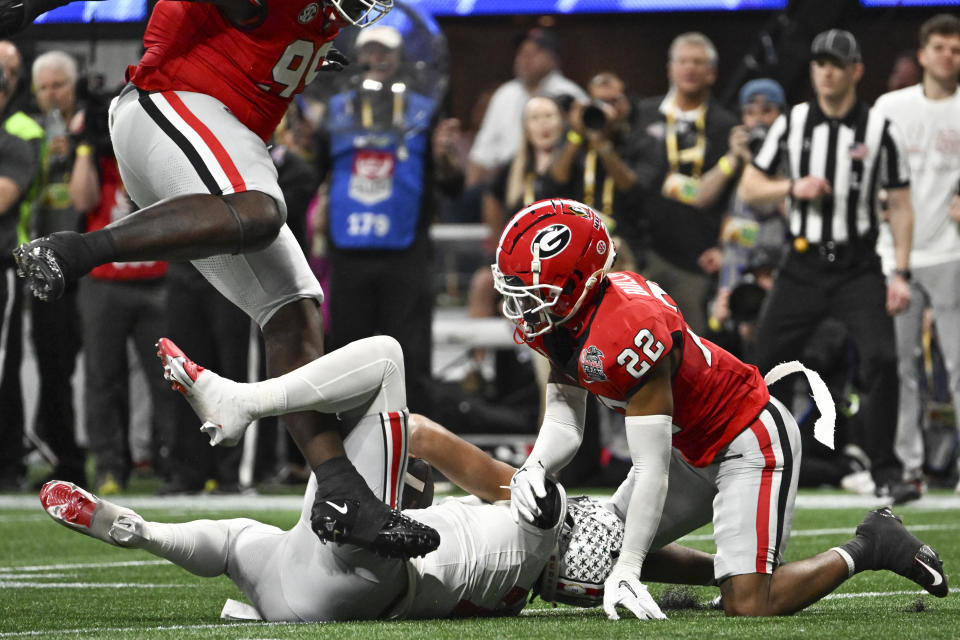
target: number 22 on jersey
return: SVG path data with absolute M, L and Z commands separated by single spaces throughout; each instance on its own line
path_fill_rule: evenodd
M 648 372 L 665 351 L 665 346 L 661 341 L 657 340 L 650 330 L 643 328 L 635 335 L 633 343 L 636 349 L 628 347 L 622 350 L 617 357 L 617 363 L 624 367 L 631 376 L 638 379 Z M 650 281 L 645 282 L 655 298 L 673 311 L 677 311 L 677 307 L 669 303 L 665 297 L 666 293 L 657 283 Z M 687 327 L 687 332 L 703 354 L 708 367 L 712 365 L 712 354 L 695 333 Z

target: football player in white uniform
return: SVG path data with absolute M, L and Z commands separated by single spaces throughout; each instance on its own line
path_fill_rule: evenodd
M 562 486 L 546 481 L 544 497 L 536 500 L 540 516 L 532 522 L 513 520 L 509 504 L 509 481 L 516 471 L 422 416 L 406 417 L 401 347 L 390 337 L 378 336 L 354 342 L 284 376 L 252 384 L 235 383 L 193 363 L 167 339 L 157 343 L 167 376 L 198 412 L 212 443 L 236 441 L 254 418 L 307 409 L 338 413 L 344 425 L 346 452 L 372 490 L 394 505 L 403 489 L 407 450 L 429 462 L 473 496 L 405 512 L 440 533 L 440 547 L 424 557 L 407 561 L 383 557 L 350 544 L 323 543 L 311 529 L 316 479 L 308 483 L 300 519 L 289 532 L 250 519 L 204 520 L 175 524 L 146 521 L 135 512 L 99 498 L 68 482 L 52 481 L 41 490 L 41 503 L 49 515 L 62 525 L 117 546 L 145 549 L 201 576 L 228 575 L 253 603 L 253 616 L 269 620 L 309 621 L 517 614 L 533 589 L 548 600 L 590 607 L 602 604 L 604 583 L 615 563 L 623 538 L 623 522 L 633 490 L 628 478 L 606 505 L 584 498 L 566 500 Z M 673 450 L 666 505 L 640 577 L 644 581 L 714 584 L 712 555 L 668 543 L 710 521 L 716 488 L 703 470 L 691 467 Z M 660 609 L 645 590 L 643 607 Z
M 348 454 L 374 492 L 394 504 L 402 489 L 408 446 L 477 497 L 446 500 L 422 510 L 409 511 L 441 534 L 440 548 L 423 558 L 410 561 L 383 557 L 350 544 L 323 543 L 310 528 L 316 479 L 308 483 L 300 519 L 289 532 L 250 519 L 204 520 L 174 524 L 146 521 L 134 511 L 101 499 L 70 483 L 53 480 L 41 491 L 42 506 L 58 523 L 116 546 L 144 549 L 201 576 L 228 575 L 249 598 L 259 617 L 270 620 L 304 621 L 512 614 L 523 608 L 531 589 L 538 589 L 550 600 L 599 605 L 604 579 L 612 566 L 622 533 L 621 519 L 595 501 L 580 499 L 568 503 L 559 484 L 542 504 L 544 516 L 538 523 L 515 523 L 509 511 L 507 485 L 515 469 L 490 457 L 428 419 L 414 415 L 408 442 L 401 349 L 393 338 L 379 336 L 355 342 L 281 378 L 250 385 L 231 382 L 193 363 L 166 339 L 157 343 L 168 376 L 199 412 L 212 442 L 235 441 L 249 422 L 258 417 L 311 407 L 338 412 L 348 432 L 344 440 Z M 651 561 L 646 579 L 706 584 L 712 582 L 712 555 L 671 545 L 661 553 L 662 564 Z M 664 541 L 708 521 L 691 511 L 678 515 Z

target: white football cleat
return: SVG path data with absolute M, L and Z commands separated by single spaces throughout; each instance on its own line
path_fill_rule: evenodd
M 233 447 L 239 442 L 249 425 L 257 418 L 255 398 L 247 385 L 227 379 L 193 362 L 168 338 L 160 338 L 156 345 L 158 355 L 164 367 L 164 377 L 172 383 L 172 388 L 184 395 L 203 423 L 201 431 L 209 436 L 211 447 L 220 444 Z
M 133 511 L 100 498 L 70 482 L 55 480 L 45 483 L 40 492 L 41 505 L 50 517 L 64 526 L 115 546 L 135 546 L 138 540 L 143 540 L 143 518 Z

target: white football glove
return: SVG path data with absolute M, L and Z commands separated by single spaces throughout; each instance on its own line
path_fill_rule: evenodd
M 536 502 L 536 498 L 542 498 L 546 497 L 545 472 L 543 465 L 539 461 L 530 466 L 524 466 L 513 475 L 510 485 L 511 495 L 511 514 L 515 522 L 519 522 L 521 518 L 529 523 L 533 523 L 534 519 L 541 514 L 540 509 Z
M 603 608 L 609 619 L 618 620 L 619 616 L 616 610 L 617 606 L 629 609 L 639 620 L 656 619 L 666 619 L 666 616 L 650 595 L 646 586 L 642 584 L 630 569 L 621 569 L 616 566 L 606 580 L 604 586 Z

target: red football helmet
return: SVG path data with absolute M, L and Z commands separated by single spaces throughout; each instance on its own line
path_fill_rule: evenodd
M 496 263 L 491 265 L 496 290 L 504 296 L 503 314 L 515 322 L 527 340 L 543 334 L 571 319 L 580 309 L 597 285 L 610 270 L 614 262 L 615 252 L 610 236 L 599 214 L 589 207 L 573 200 L 551 199 L 534 203 L 518 212 L 509 222 L 501 236 L 496 255 Z

